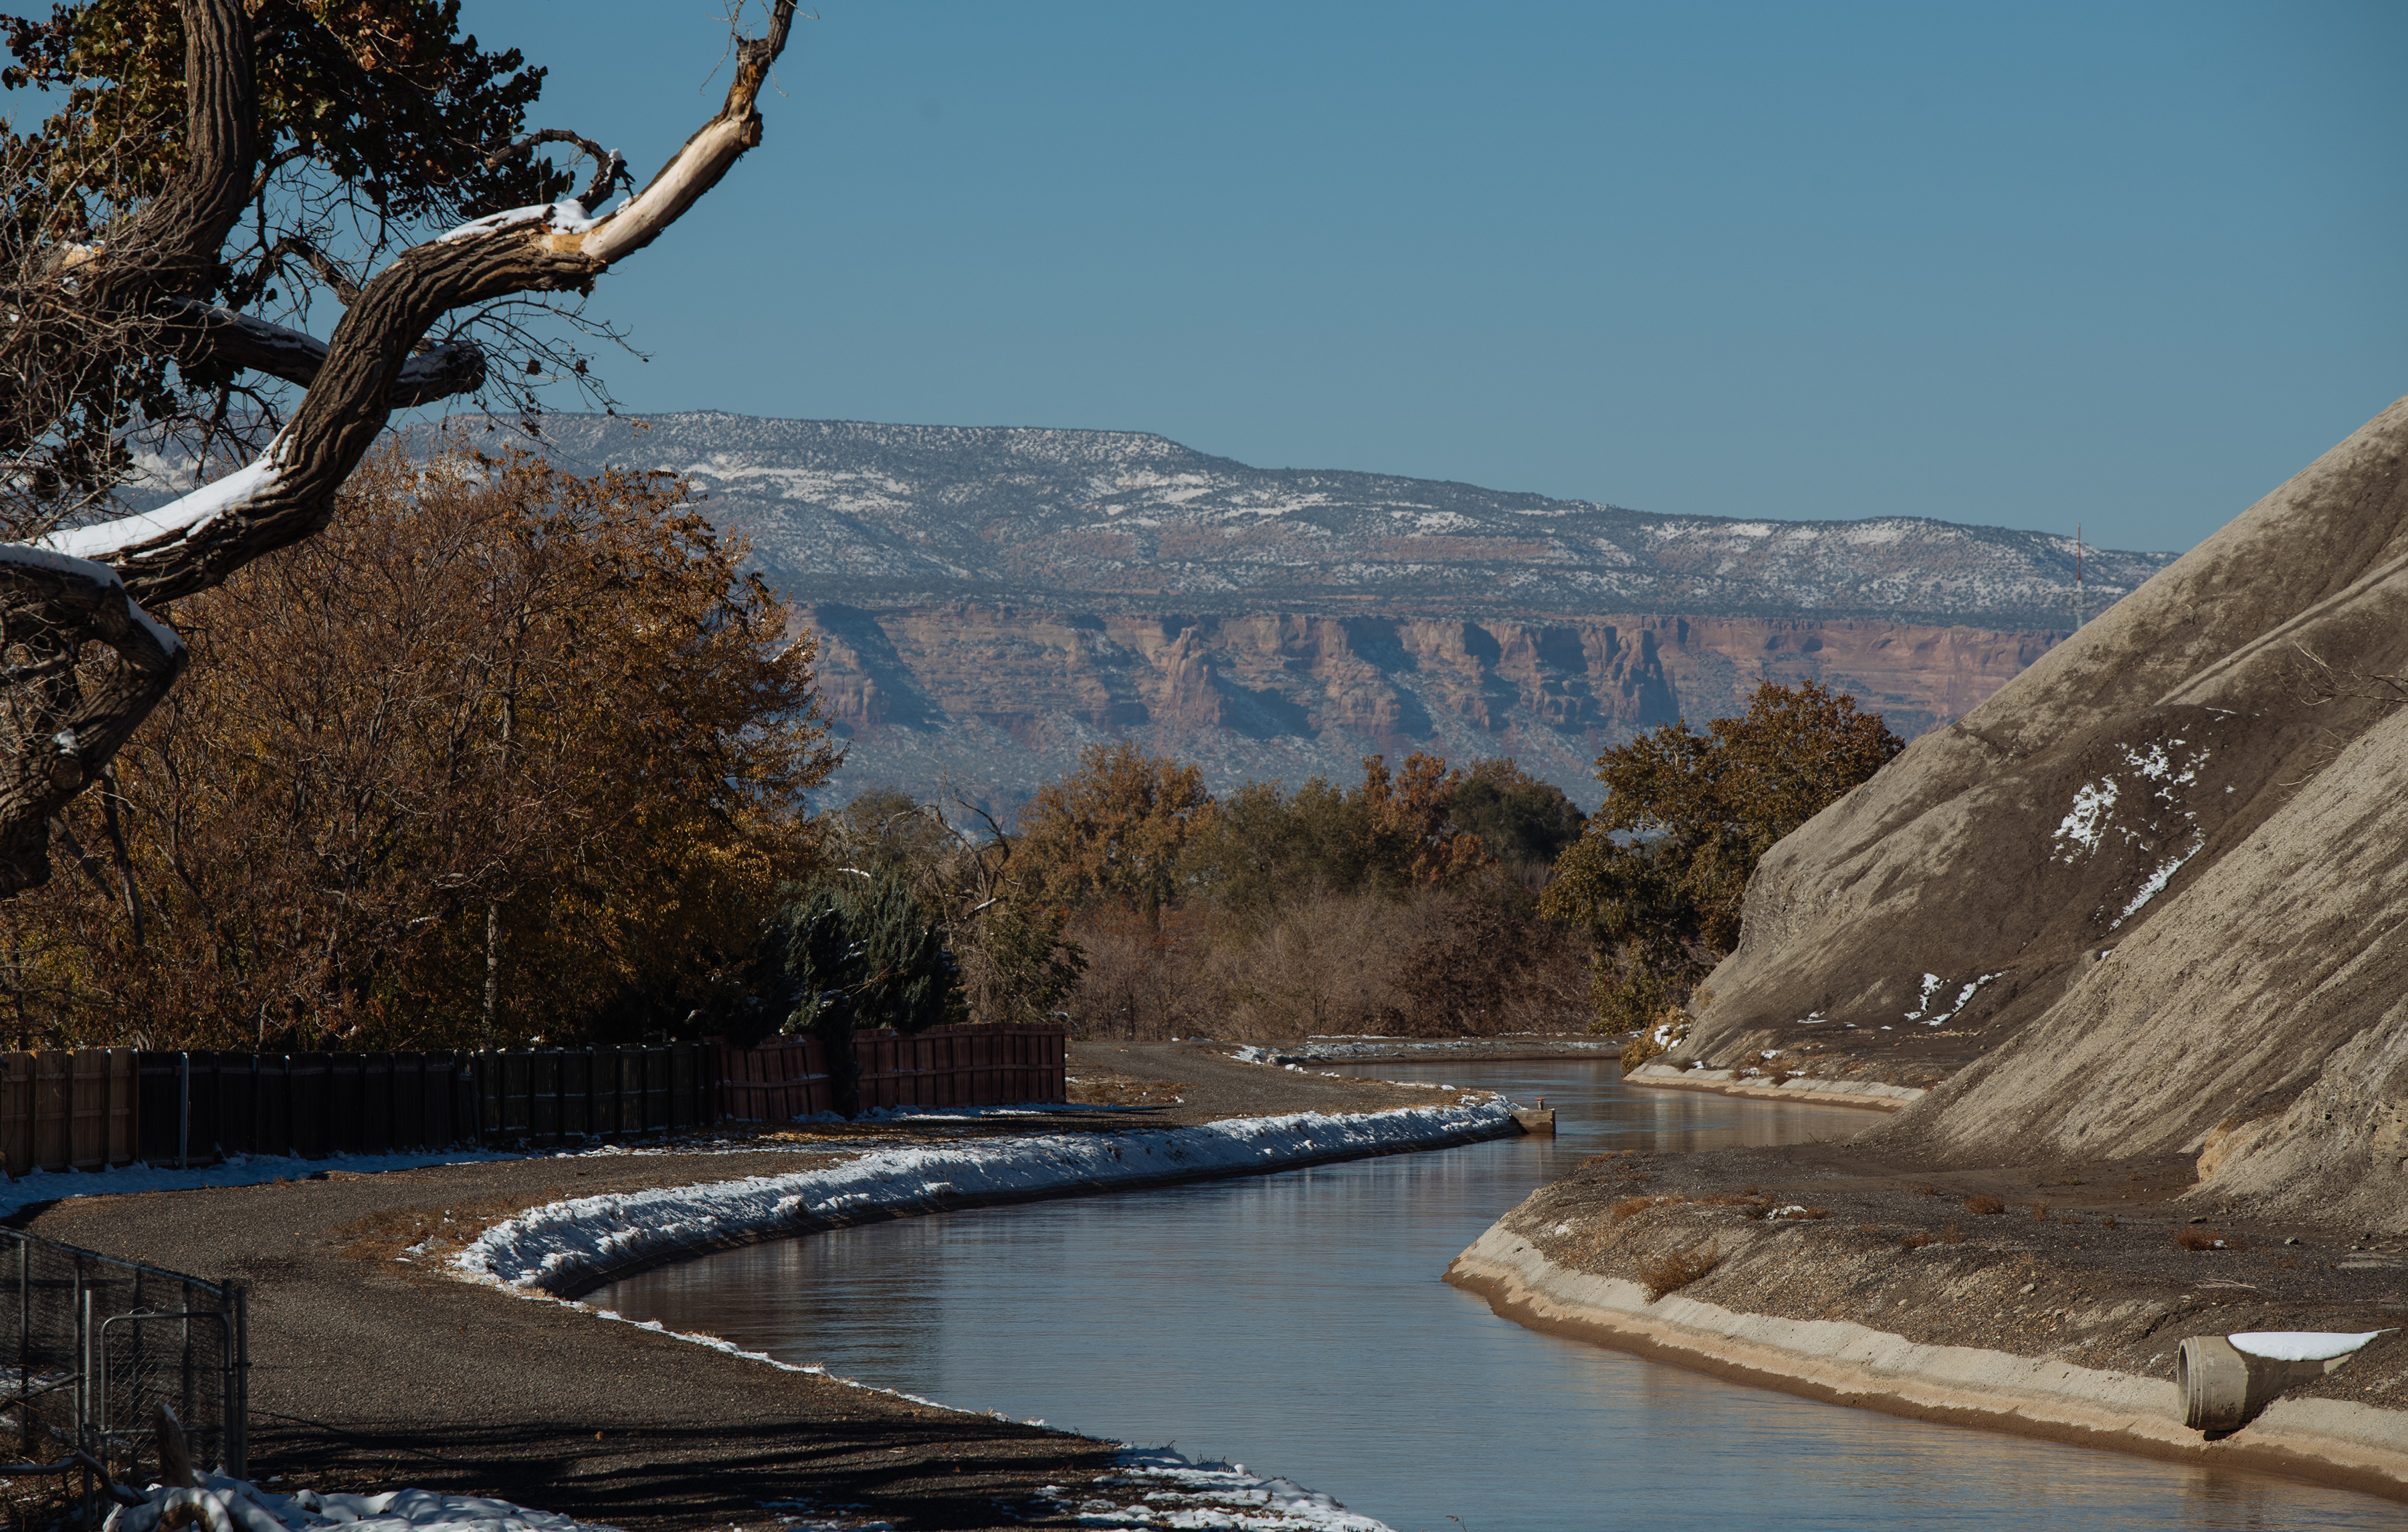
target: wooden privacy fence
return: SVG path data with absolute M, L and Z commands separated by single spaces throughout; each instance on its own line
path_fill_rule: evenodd
M 635 1136 L 704 1124 L 715 1120 L 715 1045 L 706 1042 L 685 1042 L 648 1048 L 508 1052 L 474 1055 L 486 1143 L 557 1144 L 588 1138 Z
M 435 1151 L 480 1140 L 471 1053 L 438 1052 L 273 1054 L 143 1052 L 139 1057 L 139 1157 L 153 1167 L 213 1163 L 230 1153 L 320 1157 L 332 1153 L 377 1154 Z
M 110 1167 L 141 1160 L 156 1167 L 215 1163 L 228 1153 L 316 1157 L 561 1143 L 660 1133 L 723 1121 L 783 1121 L 833 1109 L 829 1074 L 817 1038 L 779 1038 L 755 1049 L 735 1049 L 717 1039 L 635 1049 L 270 1054 L 101 1050 L 0 1053 L 0 1153 L 8 1174 Z M 1065 1033 L 1052 1027 L 955 1027 L 909 1037 L 865 1031 L 854 1042 L 864 1108 L 1063 1101 L 1067 1095 Z
M 853 1045 L 861 1106 L 866 1110 L 907 1106 L 966 1106 L 1027 1102 L 1060 1102 L 1067 1099 L 1066 1033 L 1059 1027 L 974 1026 L 935 1029 L 909 1037 L 886 1031 L 856 1033 Z M 821 1043 L 816 1038 L 780 1038 L 748 1050 L 718 1044 L 719 1116 L 733 1121 L 785 1121 L 833 1109 L 832 1084 Z
M 33 1168 L 95 1170 L 132 1162 L 136 1153 L 136 1053 L 131 1050 L 81 1049 L 69 1052 L 11 1052 L 0 1055 L 7 1078 L 0 1085 L 0 1151 L 12 1176 Z

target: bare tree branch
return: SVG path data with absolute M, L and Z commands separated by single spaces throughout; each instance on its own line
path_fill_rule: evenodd
M 314 382 L 329 351 L 327 343 L 307 334 L 222 308 L 185 299 L 164 299 L 156 311 L 171 320 L 162 334 L 179 362 L 189 365 L 231 365 L 306 387 Z M 408 356 L 395 380 L 391 402 L 394 408 L 409 408 L 476 391 L 485 382 L 487 364 L 483 351 L 471 340 L 454 340 Z
M 214 586 L 241 565 L 319 532 L 332 516 L 337 494 L 397 408 L 476 388 L 488 377 L 484 352 L 465 340 L 422 351 L 424 336 L 452 310 L 524 294 L 587 293 L 611 265 L 655 240 L 762 138 L 756 98 L 792 28 L 794 0 L 773 0 L 767 36 L 738 40 L 737 72 L 724 102 L 643 190 L 611 212 L 590 211 L 624 174 L 619 156 L 573 135 L 537 135 L 501 152 L 506 157 L 547 141 L 575 141 L 601 165 L 584 198 L 525 208 L 472 222 L 404 251 L 354 292 L 308 239 L 260 240 L 259 287 L 285 253 L 299 253 L 347 302 L 328 342 L 208 302 L 223 246 L 252 194 L 257 155 L 251 38 L 242 0 L 183 0 L 188 116 L 185 165 L 165 192 L 93 245 L 64 251 L 50 280 L 58 306 L 138 322 L 152 353 L 188 366 L 251 370 L 307 388 L 289 422 L 250 464 L 156 510 L 51 535 L 34 547 L 0 544 L 0 638 L 13 658 L 0 702 L 0 897 L 46 880 L 49 827 L 56 809 L 94 777 L 170 687 L 184 662 L 181 643 L 142 610 Z M 113 662 L 90 658 L 93 644 L 113 652 Z

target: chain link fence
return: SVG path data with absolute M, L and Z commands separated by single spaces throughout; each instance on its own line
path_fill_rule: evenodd
M 155 1422 L 163 1406 L 179 1422 L 194 1465 L 243 1478 L 247 1466 L 248 1291 L 239 1282 L 209 1281 L 103 1255 L 0 1228 L 0 1425 L 15 1461 L 0 1465 L 0 1515 L 19 1526 L 55 1525 L 79 1509 L 92 1517 L 105 1510 L 100 1472 L 122 1484 L 144 1485 L 160 1473 Z

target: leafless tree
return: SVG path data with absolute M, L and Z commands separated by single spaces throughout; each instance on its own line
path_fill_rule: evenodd
M 250 561 L 317 533 L 332 515 L 337 491 L 398 408 L 478 390 L 488 379 L 486 352 L 467 336 L 426 344 L 449 315 L 553 294 L 585 294 L 612 265 L 651 243 L 721 179 L 763 132 L 755 102 L 795 20 L 794 0 L 771 0 L 765 35 L 737 39 L 734 78 L 724 102 L 648 184 L 608 211 L 599 207 L 624 177 L 619 160 L 581 136 L 554 130 L 488 147 L 494 165 L 560 141 L 590 152 L 598 167 L 585 193 L 478 218 L 406 248 L 359 280 L 299 236 L 251 252 L 252 286 L 283 269 L 308 269 L 344 308 L 326 341 L 217 302 L 228 245 L 277 165 L 263 163 L 253 11 L 243 0 L 179 0 L 185 46 L 182 154 L 162 186 L 94 230 L 18 205 L 9 236 L 14 258 L 0 336 L 0 489 L 57 502 L 57 452 L 37 464 L 33 443 L 58 444 L 66 402 L 128 358 L 231 380 L 219 391 L 219 421 L 252 403 L 274 429 L 243 465 L 163 507 L 0 544 L 0 898 L 47 881 L 53 817 L 77 794 L 103 779 L 115 753 L 174 684 L 187 655 L 165 618 L 171 602 L 209 588 Z M 288 415 L 245 391 L 245 379 L 303 390 Z M 110 475 L 93 471 L 81 480 L 105 494 Z

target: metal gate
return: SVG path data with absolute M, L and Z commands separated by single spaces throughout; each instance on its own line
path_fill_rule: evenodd
M 244 1478 L 247 1465 L 247 1290 L 241 1282 L 205 1281 L 79 1250 L 14 1230 L 0 1231 L 0 1345 L 14 1353 L 0 1364 L 0 1426 L 19 1462 L 0 1467 L 0 1478 L 91 1472 L 76 1454 L 86 1454 L 122 1483 L 143 1484 L 158 1468 L 154 1424 L 159 1406 L 175 1412 L 196 1464 Z

